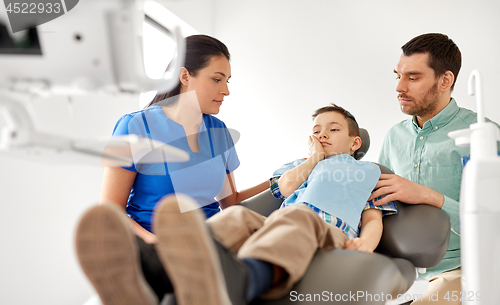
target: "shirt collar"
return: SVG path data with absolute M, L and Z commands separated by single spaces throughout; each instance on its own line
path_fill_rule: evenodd
M 344 154 L 339 154 L 330 156 L 325 158 L 324 160 L 328 159 L 332 160 L 334 159 L 338 159 L 342 161 L 347 162 L 347 161 L 352 162 L 352 160 L 356 160 L 355 159 L 353 156 L 346 153 L 342 153 Z
M 430 127 L 433 128 L 438 129 L 444 126 L 459 112 L 459 107 L 453 97 L 447 106 L 436 115 L 432 118 L 424 123 L 422 130 Z M 418 131 L 420 128 L 418 125 L 415 115 L 412 120 L 414 126 Z

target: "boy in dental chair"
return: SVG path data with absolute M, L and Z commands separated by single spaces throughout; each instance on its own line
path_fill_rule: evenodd
M 341 107 L 333 104 L 317 110 L 314 115 L 313 133 L 309 139 L 309 158 L 288 163 L 276 171 L 271 181 L 271 190 L 276 197 L 285 198 L 281 209 L 274 212 L 267 218 L 242 206 L 232 206 L 205 221 L 194 200 L 181 194 L 167 197 L 160 202 L 154 216 L 153 230 L 159 240 L 155 246 L 168 278 L 162 282 L 171 281 L 178 305 L 209 304 L 213 305 L 230 304 L 236 305 L 249 303 L 259 296 L 270 299 L 279 298 L 289 293 L 293 285 L 303 277 L 317 249 L 346 249 L 373 252 L 380 240 L 382 232 L 382 216 L 397 213 L 396 205 L 392 202 L 379 206 L 367 201 L 380 176 L 380 168 L 374 163 L 357 161 L 351 156 L 361 145 L 358 126 L 353 116 Z M 152 290 L 146 285 L 135 285 L 138 294 L 149 295 L 147 304 L 158 304 Z M 146 283 L 139 271 L 137 282 Z M 115 217 L 126 217 L 121 213 L 117 213 Z M 178 210 L 191 210 L 184 214 Z
M 214 235 L 222 245 L 238 255 L 233 260 L 242 262 L 240 277 L 247 273 L 248 281 L 237 290 L 245 292 L 247 302 L 261 295 L 266 298 L 277 298 L 287 294 L 295 283 L 302 278 L 318 248 L 329 249 L 348 249 L 371 252 L 378 246 L 382 233 L 382 215 L 396 213 L 397 209 L 393 202 L 378 207 L 367 201 L 380 176 L 380 168 L 374 163 L 357 161 L 351 156 L 361 145 L 358 125 L 354 117 L 342 107 L 334 105 L 317 109 L 313 116 L 314 121 L 311 135 L 309 139 L 309 156 L 307 160 L 301 159 L 286 164 L 275 172 L 271 182 L 273 194 L 277 197 L 286 198 L 281 209 L 273 213 L 267 218 L 241 206 L 230 207 L 206 221 Z M 165 257 L 166 269 L 174 271 L 179 261 Z M 165 231 L 169 221 L 172 229 L 175 225 L 169 216 L 157 229 Z M 243 304 L 245 300 L 242 293 L 239 297 L 232 297 L 233 304 Z M 165 249 L 176 238 L 165 238 Z M 160 207 L 157 218 L 167 218 Z M 172 279 L 177 295 L 176 277 L 172 274 Z M 226 284 L 235 282 L 233 277 L 226 278 Z M 164 240 L 161 233 L 157 233 L 160 241 Z M 208 278 L 203 282 L 213 282 L 216 280 Z M 230 296 L 235 288 L 227 290 Z M 187 285 L 193 281 L 183 279 Z M 361 233 L 357 227 L 361 221 Z M 189 218 L 185 214 L 178 217 Z
M 361 142 L 359 127 L 354 117 L 342 107 L 333 104 L 319 109 L 313 114 L 314 123 L 312 134 L 309 138 L 309 158 L 297 160 L 286 164 L 276 171 L 271 181 L 271 190 L 274 196 L 285 200 L 282 207 L 303 203 L 320 215 L 323 220 L 341 229 L 349 238 L 345 245 L 346 249 L 350 249 L 371 252 L 376 248 L 380 239 L 382 228 L 381 215 L 395 214 L 397 210 L 394 201 L 378 207 L 367 201 L 366 194 L 371 193 L 374 176 L 380 176 L 380 171 L 378 166 L 370 162 L 363 162 L 355 160 L 352 156 L 356 150 L 360 148 Z M 362 223 L 364 228 L 363 238 L 359 237 L 359 227 Z

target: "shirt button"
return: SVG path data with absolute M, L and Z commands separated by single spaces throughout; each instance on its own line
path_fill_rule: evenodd
M 422 140 L 425 138 L 422 136 L 421 135 L 419 139 Z
M 417 162 L 416 164 L 415 162 L 414 167 L 417 168 L 418 166 Z
M 436 131 L 439 127 L 437 126 L 435 126 Z

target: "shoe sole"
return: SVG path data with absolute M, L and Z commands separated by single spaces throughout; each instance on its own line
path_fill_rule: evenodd
M 90 208 L 80 220 L 76 230 L 75 246 L 78 259 L 84 272 L 94 287 L 104 305 L 158 305 L 158 299 L 144 278 L 141 271 L 138 249 L 128 218 L 121 209 L 113 204 L 105 204 Z
M 205 218 L 198 205 L 191 197 L 177 193 L 163 199 L 155 211 L 153 224 L 154 232 L 157 236 L 158 240 L 156 248 L 163 265 L 172 282 L 176 299 L 178 305 L 231 305 L 228 296 L 219 258 L 211 236 L 205 223 Z M 189 212 L 180 213 L 179 203 L 183 206 L 182 210 L 188 210 Z

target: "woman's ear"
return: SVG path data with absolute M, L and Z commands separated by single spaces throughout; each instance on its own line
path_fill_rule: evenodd
M 362 141 L 360 137 L 358 136 L 356 136 L 351 147 L 351 151 L 354 152 L 360 148 L 361 147 Z
M 184 86 L 187 86 L 189 82 L 190 78 L 190 76 L 189 72 L 185 67 L 181 67 L 179 76 L 181 84 Z

